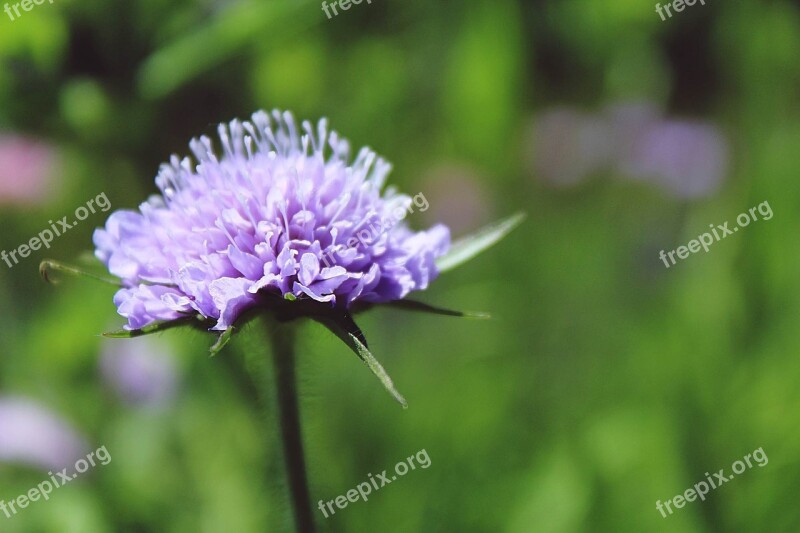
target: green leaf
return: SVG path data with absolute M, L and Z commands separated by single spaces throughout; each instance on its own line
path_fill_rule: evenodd
M 214 344 L 210 349 L 210 357 L 213 357 L 220 353 L 222 350 L 228 343 L 231 339 L 235 328 L 232 326 L 223 331 Z
M 383 386 L 404 408 L 408 407 L 407 401 L 399 392 L 388 374 L 367 347 L 363 334 L 352 319 L 346 312 L 339 316 L 315 316 L 314 319 L 324 325 L 351 348 L 381 382 Z
M 246 1 L 231 3 L 224 9 L 219 10 L 205 22 L 180 35 L 157 50 L 142 62 L 137 75 L 138 92 L 147 99 L 163 98 L 186 85 L 201 75 L 237 57 L 241 52 L 260 42 L 267 36 L 273 43 L 298 34 L 323 20 L 323 17 L 302 16 L 313 3 L 309 0 L 274 0 L 270 2 Z
M 348 334 L 352 343 L 351 349 L 354 345 L 354 350 L 367 365 L 376 377 L 380 380 L 384 387 L 404 408 L 408 408 L 408 403 L 395 387 L 393 381 L 382 366 L 372 354 L 367 347 L 363 344 L 353 335 L 349 333 Z
M 158 322 L 148 325 L 140 329 L 130 330 L 124 330 L 124 329 L 103 333 L 102 336 L 108 338 L 133 338 L 151 334 L 181 326 L 190 325 L 195 318 L 200 319 L 199 314 L 198 317 L 192 317 L 180 318 L 175 320 Z
M 523 221 L 527 217 L 525 213 L 520 212 L 494 224 L 488 226 L 469 236 L 460 239 L 453 243 L 450 249 L 447 253 L 436 260 L 436 265 L 440 272 L 445 272 L 453 269 L 471 259 L 492 246 L 498 242 Z
M 478 312 L 463 312 L 436 307 L 425 303 L 406 299 L 386 303 L 385 305 L 404 310 L 422 312 L 447 316 L 481 319 L 487 319 L 491 318 L 488 313 Z

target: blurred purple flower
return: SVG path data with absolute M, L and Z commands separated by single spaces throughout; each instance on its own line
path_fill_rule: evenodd
M 54 148 L 38 140 L 11 134 L 0 134 L 0 204 L 11 204 L 34 205 L 46 202 L 51 196 L 53 192 L 53 177 L 56 172 L 57 158 Z
M 487 198 L 489 194 L 481 185 L 481 180 L 471 168 L 464 166 L 450 164 L 437 167 L 428 172 L 423 180 L 427 185 L 427 195 L 430 206 L 429 210 L 425 209 L 425 219 L 430 223 L 440 221 L 444 223 L 456 234 L 463 233 L 473 230 L 487 222 L 490 217 L 490 210 Z
M 533 166 L 537 175 L 549 182 L 565 186 L 577 184 L 592 173 L 605 168 L 612 168 L 628 179 L 653 183 L 679 198 L 695 198 L 707 196 L 719 188 L 728 169 L 729 159 L 729 146 L 720 131 L 709 123 L 682 121 L 664 119 L 658 105 L 645 101 L 618 102 L 607 106 L 603 112 L 595 116 L 564 108 L 557 108 L 543 113 L 535 124 L 532 135 L 534 146 Z
M 662 110 L 653 103 L 645 101 L 622 101 L 607 106 L 602 114 L 606 121 L 608 138 L 613 139 L 613 159 L 616 165 L 620 161 L 629 160 L 635 152 L 639 141 L 642 136 L 653 124 L 658 122 L 662 116 Z
M 708 124 L 666 120 L 655 123 L 644 129 L 630 153 L 618 163 L 622 174 L 632 179 L 652 180 L 678 197 L 691 199 L 708 196 L 719 188 L 728 169 L 729 155 L 728 144 L 718 129 Z
M 532 125 L 526 145 L 533 145 L 529 163 L 534 175 L 554 185 L 567 187 L 576 185 L 593 173 L 608 165 L 613 151 L 613 139 L 609 137 L 606 122 L 600 117 L 583 113 L 567 108 L 555 108 L 542 113 Z
M 168 345 L 157 339 L 144 337 L 124 342 L 107 341 L 104 345 L 100 361 L 100 371 L 105 380 L 124 402 L 134 405 L 163 406 L 174 397 L 177 384 L 177 373 L 174 356 Z
M 26 398 L 5 396 L 0 398 L 0 461 L 25 464 L 45 470 L 55 471 L 74 464 L 74 462 L 88 452 L 88 447 L 84 439 L 66 422 L 44 407 Z
M 127 329 L 137 329 L 158 321 L 168 321 L 197 314 L 217 322 L 213 330 L 226 330 L 249 308 L 266 305 L 265 294 L 324 302 L 331 307 L 347 308 L 355 301 L 378 303 L 401 299 L 411 291 L 424 289 L 439 274 L 433 259 L 444 254 L 449 246 L 449 230 L 440 224 L 427 231 L 414 232 L 401 223 L 384 232 L 376 232 L 370 227 L 409 209 L 413 199 L 390 188 L 381 192 L 391 165 L 365 147 L 351 163 L 349 142 L 328 131 L 325 119 L 315 129 L 306 121 L 302 138 L 291 114 L 274 111 L 271 118 L 265 111 L 254 114 L 251 122 L 235 121 L 218 127 L 223 153 L 218 158 L 208 137 L 190 143 L 199 164 L 175 156 L 161 168 L 156 182 L 163 194 L 141 205 L 140 211 L 117 211 L 110 216 L 104 229 L 95 231 L 96 254 L 124 284 L 115 297 L 118 312 L 128 320 Z M 356 237 L 362 232 L 380 237 L 368 243 Z M 331 266 L 320 261 L 329 256 L 336 259 Z

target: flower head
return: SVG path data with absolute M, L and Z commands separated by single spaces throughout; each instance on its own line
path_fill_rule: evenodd
M 402 299 L 411 291 L 423 289 L 439 274 L 434 260 L 446 252 L 450 242 L 449 230 L 441 224 L 422 232 L 412 232 L 404 223 L 383 227 L 380 221 L 393 220 L 411 207 L 412 198 L 383 185 L 391 166 L 368 148 L 363 148 L 351 163 L 349 142 L 328 130 L 324 118 L 315 129 L 306 121 L 301 135 L 290 112 L 255 113 L 250 122 L 235 121 L 219 127 L 220 155 L 206 136 L 189 143 L 196 159 L 172 157 L 170 163 L 162 165 L 156 181 L 162 195 L 152 197 L 136 211 L 117 211 L 110 216 L 104 229 L 95 231 L 96 254 L 123 283 L 114 300 L 129 329 L 197 314 L 215 322 L 214 330 L 227 330 L 245 310 L 267 304 L 267 296 L 311 300 L 346 309 L 356 302 L 382 303 Z

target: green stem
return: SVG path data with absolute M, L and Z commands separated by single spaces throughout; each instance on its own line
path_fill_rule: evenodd
M 291 499 L 297 531 L 303 533 L 310 533 L 314 531 L 314 523 L 307 479 L 301 432 L 295 368 L 294 337 L 294 328 L 288 324 L 277 324 L 270 333 L 273 351 L 273 361 L 276 381 L 278 413 L 286 468 Z

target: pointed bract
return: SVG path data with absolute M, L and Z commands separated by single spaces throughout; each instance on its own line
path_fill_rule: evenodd
M 448 252 L 436 259 L 436 265 L 440 273 L 454 269 L 496 244 L 522 222 L 527 216 L 521 212 L 488 226 L 469 236 L 459 239 L 453 243 Z
M 232 338 L 235 328 L 231 326 L 223 332 L 219 336 L 216 342 L 211 346 L 210 350 L 210 357 L 213 357 L 219 354 Z
M 375 358 L 367 347 L 363 334 L 352 319 L 348 317 L 340 317 L 338 318 L 330 316 L 324 317 L 318 316 L 313 318 L 325 326 L 345 343 L 368 367 L 379 380 L 384 387 L 405 409 L 408 405 L 405 399 L 396 388 L 392 380 L 381 364 Z
M 387 306 L 409 311 L 421 312 L 446 316 L 480 319 L 488 319 L 492 317 L 488 313 L 478 312 L 466 312 L 451 310 L 433 306 L 425 303 L 407 299 L 387 303 Z

